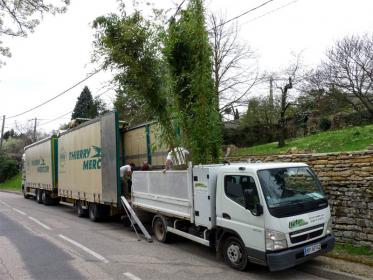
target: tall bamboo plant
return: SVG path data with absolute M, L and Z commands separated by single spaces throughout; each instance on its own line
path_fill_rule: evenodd
M 128 15 L 124 10 L 126 6 L 121 6 L 121 15 L 112 15 L 100 17 L 95 20 L 93 26 L 96 30 L 95 53 L 96 60 L 101 61 L 105 69 L 112 69 L 116 73 L 114 79 L 121 91 L 142 101 L 146 110 L 160 125 L 163 144 L 171 148 L 182 145 L 191 152 L 193 163 L 199 163 L 216 162 L 219 157 L 221 138 L 220 120 L 218 110 L 218 103 L 213 87 L 211 60 L 212 55 L 205 26 L 204 8 L 202 0 L 191 0 L 186 10 L 182 11 L 178 19 L 171 20 L 167 30 L 153 20 L 145 19 L 138 10 Z
M 203 0 L 191 0 L 186 10 L 182 11 L 179 20 L 172 19 L 170 23 L 166 39 L 164 52 L 168 62 L 172 81 L 172 92 L 177 110 L 177 116 L 183 133 L 182 142 L 192 152 L 192 158 L 195 163 L 201 163 L 216 162 L 219 157 L 221 142 L 221 125 L 218 110 L 218 101 L 214 93 L 212 74 L 212 66 L 211 62 L 212 52 L 208 40 L 208 36 L 205 25 L 205 20 L 203 4 Z
M 122 92 L 126 92 L 127 95 L 140 100 L 149 116 L 160 124 L 162 139 L 166 146 L 173 147 L 177 145 L 175 132 L 172 121 L 172 102 L 169 101 L 170 95 L 170 90 L 167 65 L 163 58 L 161 49 L 162 43 L 162 28 L 154 22 L 144 18 L 138 10 L 129 15 L 123 10 L 121 16 L 113 14 L 112 15 L 99 17 L 94 21 L 93 26 L 96 30 L 95 51 L 94 59 L 101 62 L 104 69 L 110 69 L 115 73 L 114 80 Z M 126 8 L 122 5 L 122 9 Z

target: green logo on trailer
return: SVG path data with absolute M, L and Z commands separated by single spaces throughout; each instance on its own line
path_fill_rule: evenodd
M 94 145 L 90 148 L 86 148 L 74 151 L 68 153 L 68 159 L 71 160 L 83 160 L 82 163 L 82 169 L 85 170 L 94 170 L 101 169 L 101 156 L 102 152 L 100 147 Z
M 35 160 L 33 163 L 33 164 L 37 162 L 38 162 L 37 171 L 39 173 L 48 173 L 49 171 L 49 167 L 50 166 L 46 165 L 45 161 L 41 156 L 40 160 Z
M 100 169 L 101 169 L 101 148 L 96 146 L 92 146 L 93 149 L 95 153 L 89 160 L 84 160 L 83 163 L 83 170 Z

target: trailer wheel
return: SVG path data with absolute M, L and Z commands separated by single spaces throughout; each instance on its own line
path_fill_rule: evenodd
M 86 217 L 88 213 L 87 214 L 87 209 L 83 209 L 83 207 L 81 203 L 82 202 L 77 202 L 77 206 L 76 204 L 77 210 L 77 216 L 80 217 Z
M 225 262 L 234 269 L 242 271 L 243 270 L 247 267 L 248 259 L 248 257 L 245 248 L 240 239 L 234 236 L 230 236 L 224 241 L 223 248 L 223 254 Z
M 99 205 L 95 203 L 90 203 L 88 209 L 89 207 L 88 212 L 89 210 L 89 216 L 90 220 L 94 222 L 98 222 L 100 217 L 99 214 Z
M 155 216 L 153 220 L 152 226 L 154 234 L 157 240 L 163 243 L 166 243 L 167 241 L 167 226 L 165 221 L 163 217 L 159 216 Z
M 36 199 L 37 203 L 41 204 L 43 203 L 42 196 L 43 191 L 39 189 L 36 189 Z
M 42 201 L 44 205 L 50 205 L 51 203 L 51 197 L 50 199 L 49 195 L 46 190 L 43 190 L 41 193 Z

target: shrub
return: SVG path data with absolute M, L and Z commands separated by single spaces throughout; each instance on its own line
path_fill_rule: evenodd
M 10 178 L 16 175 L 19 171 L 19 167 L 17 161 L 11 159 L 5 156 L 1 156 L 0 154 L 0 183 L 5 181 Z
M 325 118 L 321 119 L 321 120 L 319 124 L 319 129 L 322 131 L 326 131 L 330 129 L 331 127 L 331 121 L 328 119 Z

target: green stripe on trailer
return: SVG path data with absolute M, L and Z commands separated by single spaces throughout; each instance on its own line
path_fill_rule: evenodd
M 146 140 L 147 154 L 147 158 L 148 164 L 152 165 L 152 157 L 151 146 L 150 131 L 150 127 L 148 123 L 145 127 L 146 135 Z
M 54 136 L 51 139 L 51 157 L 52 167 L 52 175 L 53 189 L 57 188 L 58 186 L 58 138 Z
M 121 141 L 119 123 L 119 117 L 118 112 L 115 112 L 115 124 L 116 130 L 115 128 L 116 146 L 116 151 L 117 149 L 116 156 L 116 165 L 117 185 L 117 207 L 119 208 L 121 204 L 121 202 L 120 200 L 122 188 L 120 174 L 120 145 Z M 123 151 L 123 162 L 124 160 L 124 146 L 122 147 Z

